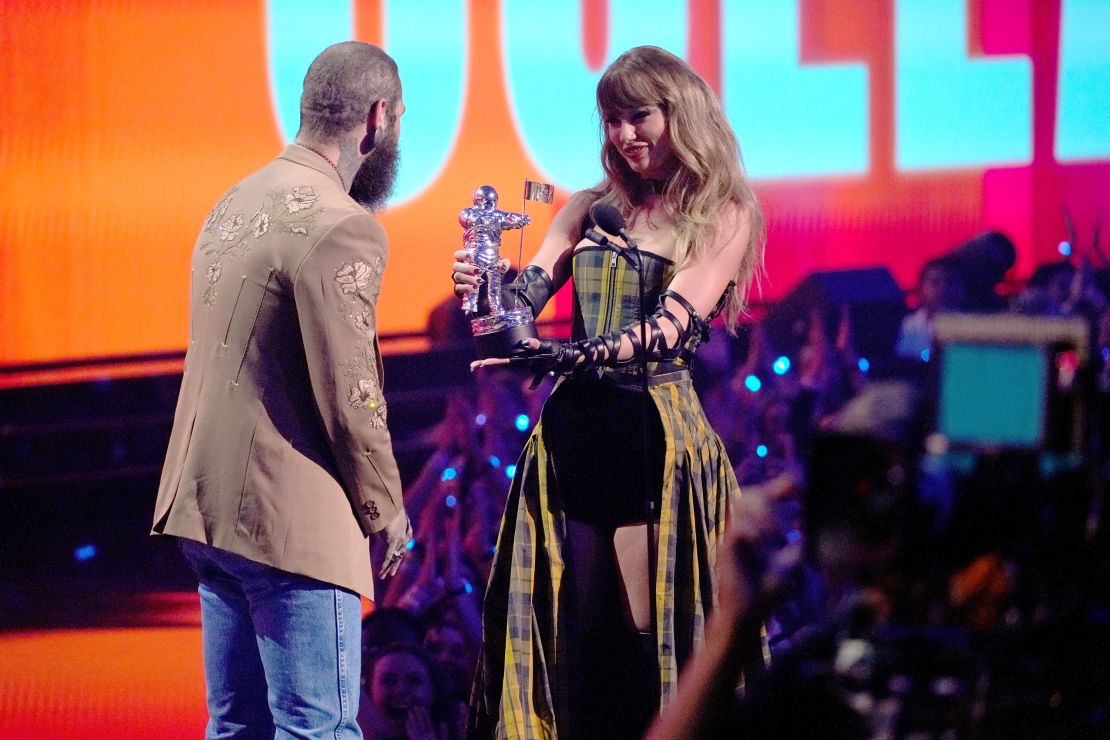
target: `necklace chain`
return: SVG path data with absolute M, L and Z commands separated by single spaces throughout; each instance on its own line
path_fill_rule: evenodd
M 325 155 L 316 149 L 300 142 L 293 142 L 297 145 L 323 158 L 332 168 L 336 173 L 342 185 L 343 182 L 343 178 L 337 166 Z

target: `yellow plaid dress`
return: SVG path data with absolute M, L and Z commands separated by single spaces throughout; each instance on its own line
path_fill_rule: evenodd
M 543 441 L 543 414 L 521 453 L 506 505 L 483 611 L 483 643 L 472 705 L 471 736 L 475 738 L 558 738 L 559 727 L 566 727 L 566 685 L 575 678 L 566 675 L 558 597 L 564 574 L 565 521 L 553 466 Z M 716 601 L 715 553 L 728 519 L 730 494 L 739 488 L 722 443 L 708 423 L 687 372 L 679 372 L 671 380 L 651 386 L 649 392 L 660 417 L 666 440 L 655 586 L 662 707 L 676 692 L 679 668 L 704 637 L 705 617 Z M 612 251 L 588 246 L 575 252 L 573 267 L 576 302 L 575 339 L 598 335 L 634 323 L 639 315 L 637 274 Z M 645 300 L 650 315 L 674 273 L 673 262 L 644 252 Z M 560 382 L 575 383 L 573 375 Z

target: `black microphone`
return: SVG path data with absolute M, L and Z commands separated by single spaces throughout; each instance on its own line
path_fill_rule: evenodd
M 626 243 L 631 250 L 639 248 L 625 230 L 624 219 L 616 208 L 600 201 L 596 201 L 589 207 L 589 214 L 594 223 L 608 233 L 619 235 Z
M 589 207 L 589 214 L 594 223 L 609 234 L 617 234 L 627 244 L 628 250 L 620 250 L 602 235 L 600 241 L 593 236 L 599 236 L 592 229 L 588 230 L 586 235 L 602 246 L 612 246 L 637 271 L 641 270 L 639 249 L 634 239 L 625 231 L 623 218 L 615 207 L 597 200 Z

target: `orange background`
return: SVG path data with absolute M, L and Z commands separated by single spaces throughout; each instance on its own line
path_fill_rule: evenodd
M 0 193 L 0 365 L 181 349 L 186 337 L 188 264 L 196 233 L 212 205 L 228 186 L 274 157 L 283 147 L 271 110 L 265 44 L 264 3 L 187 0 L 112 2 L 5 2 L 0 7 L 0 56 L 9 67 L 0 78 L 6 120 L 0 139 L 4 175 Z M 465 114 L 457 145 L 439 179 L 418 198 L 381 216 L 392 241 L 379 312 L 382 333 L 423 328 L 429 308 L 450 295 L 449 256 L 462 242 L 457 217 L 478 184 L 492 184 L 502 195 L 502 207 L 516 209 L 524 177 L 539 178 L 515 136 L 505 134 L 510 116 L 503 88 L 480 81 L 503 79 L 499 68 L 489 67 L 500 56 L 471 53 Z M 471 7 L 471 49 L 496 49 L 499 44 L 496 3 L 476 2 Z M 372 42 L 380 40 L 377 3 L 357 3 L 356 36 Z M 535 224 L 527 230 L 525 252 L 536 247 L 554 212 L 552 205 L 529 203 Z
M 186 339 L 188 260 L 197 230 L 225 188 L 274 157 L 283 147 L 270 107 L 264 0 L 7 0 L 0 4 L 0 97 L 5 109 L 0 141 L 0 386 L 26 364 L 182 351 Z M 1019 248 L 1015 277 L 1026 277 L 1037 263 L 1057 258 L 1056 245 L 1066 237 L 1060 206 L 1067 205 L 1083 240 L 1088 241 L 1110 188 L 1110 161 L 1062 165 L 1053 160 L 1059 34 L 1060 0 L 968 0 L 968 55 L 1025 54 L 1033 61 L 1033 161 L 1025 166 L 902 174 L 894 165 L 893 3 L 888 0 L 799 0 L 801 62 L 862 61 L 869 71 L 870 172 L 859 177 L 755 182 L 769 225 L 765 297 L 779 298 L 813 270 L 887 265 L 902 286 L 912 287 L 921 264 L 987 228 L 1003 229 Z M 470 0 L 469 83 L 458 141 L 439 178 L 417 198 L 382 215 L 392 243 L 380 306 L 379 327 L 383 333 L 422 330 L 429 308 L 450 295 L 448 265 L 462 238 L 456 217 L 478 184 L 495 185 L 505 208 L 516 208 L 522 180 L 541 176 L 514 131 L 504 81 L 498 1 Z M 688 0 L 690 62 L 717 88 L 720 80 L 719 0 Z M 582 55 L 595 69 L 606 56 L 608 21 L 606 0 L 582 0 L 583 45 L 566 53 Z M 354 0 L 356 38 L 381 41 L 380 2 Z M 551 216 L 568 194 L 558 192 L 556 205 L 528 204 L 536 223 L 526 230 L 525 256 L 537 246 Z M 566 103 L 589 110 L 591 99 Z

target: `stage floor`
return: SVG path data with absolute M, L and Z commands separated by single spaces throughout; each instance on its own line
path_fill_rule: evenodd
M 121 599 L 112 615 L 101 612 L 92 620 L 98 626 L 22 629 L 0 632 L 0 737 L 10 740 L 45 738 L 112 740 L 116 738 L 157 738 L 166 740 L 202 738 L 206 721 L 198 599 L 195 592 L 145 594 Z M 82 611 L 86 605 L 78 603 L 72 609 Z

